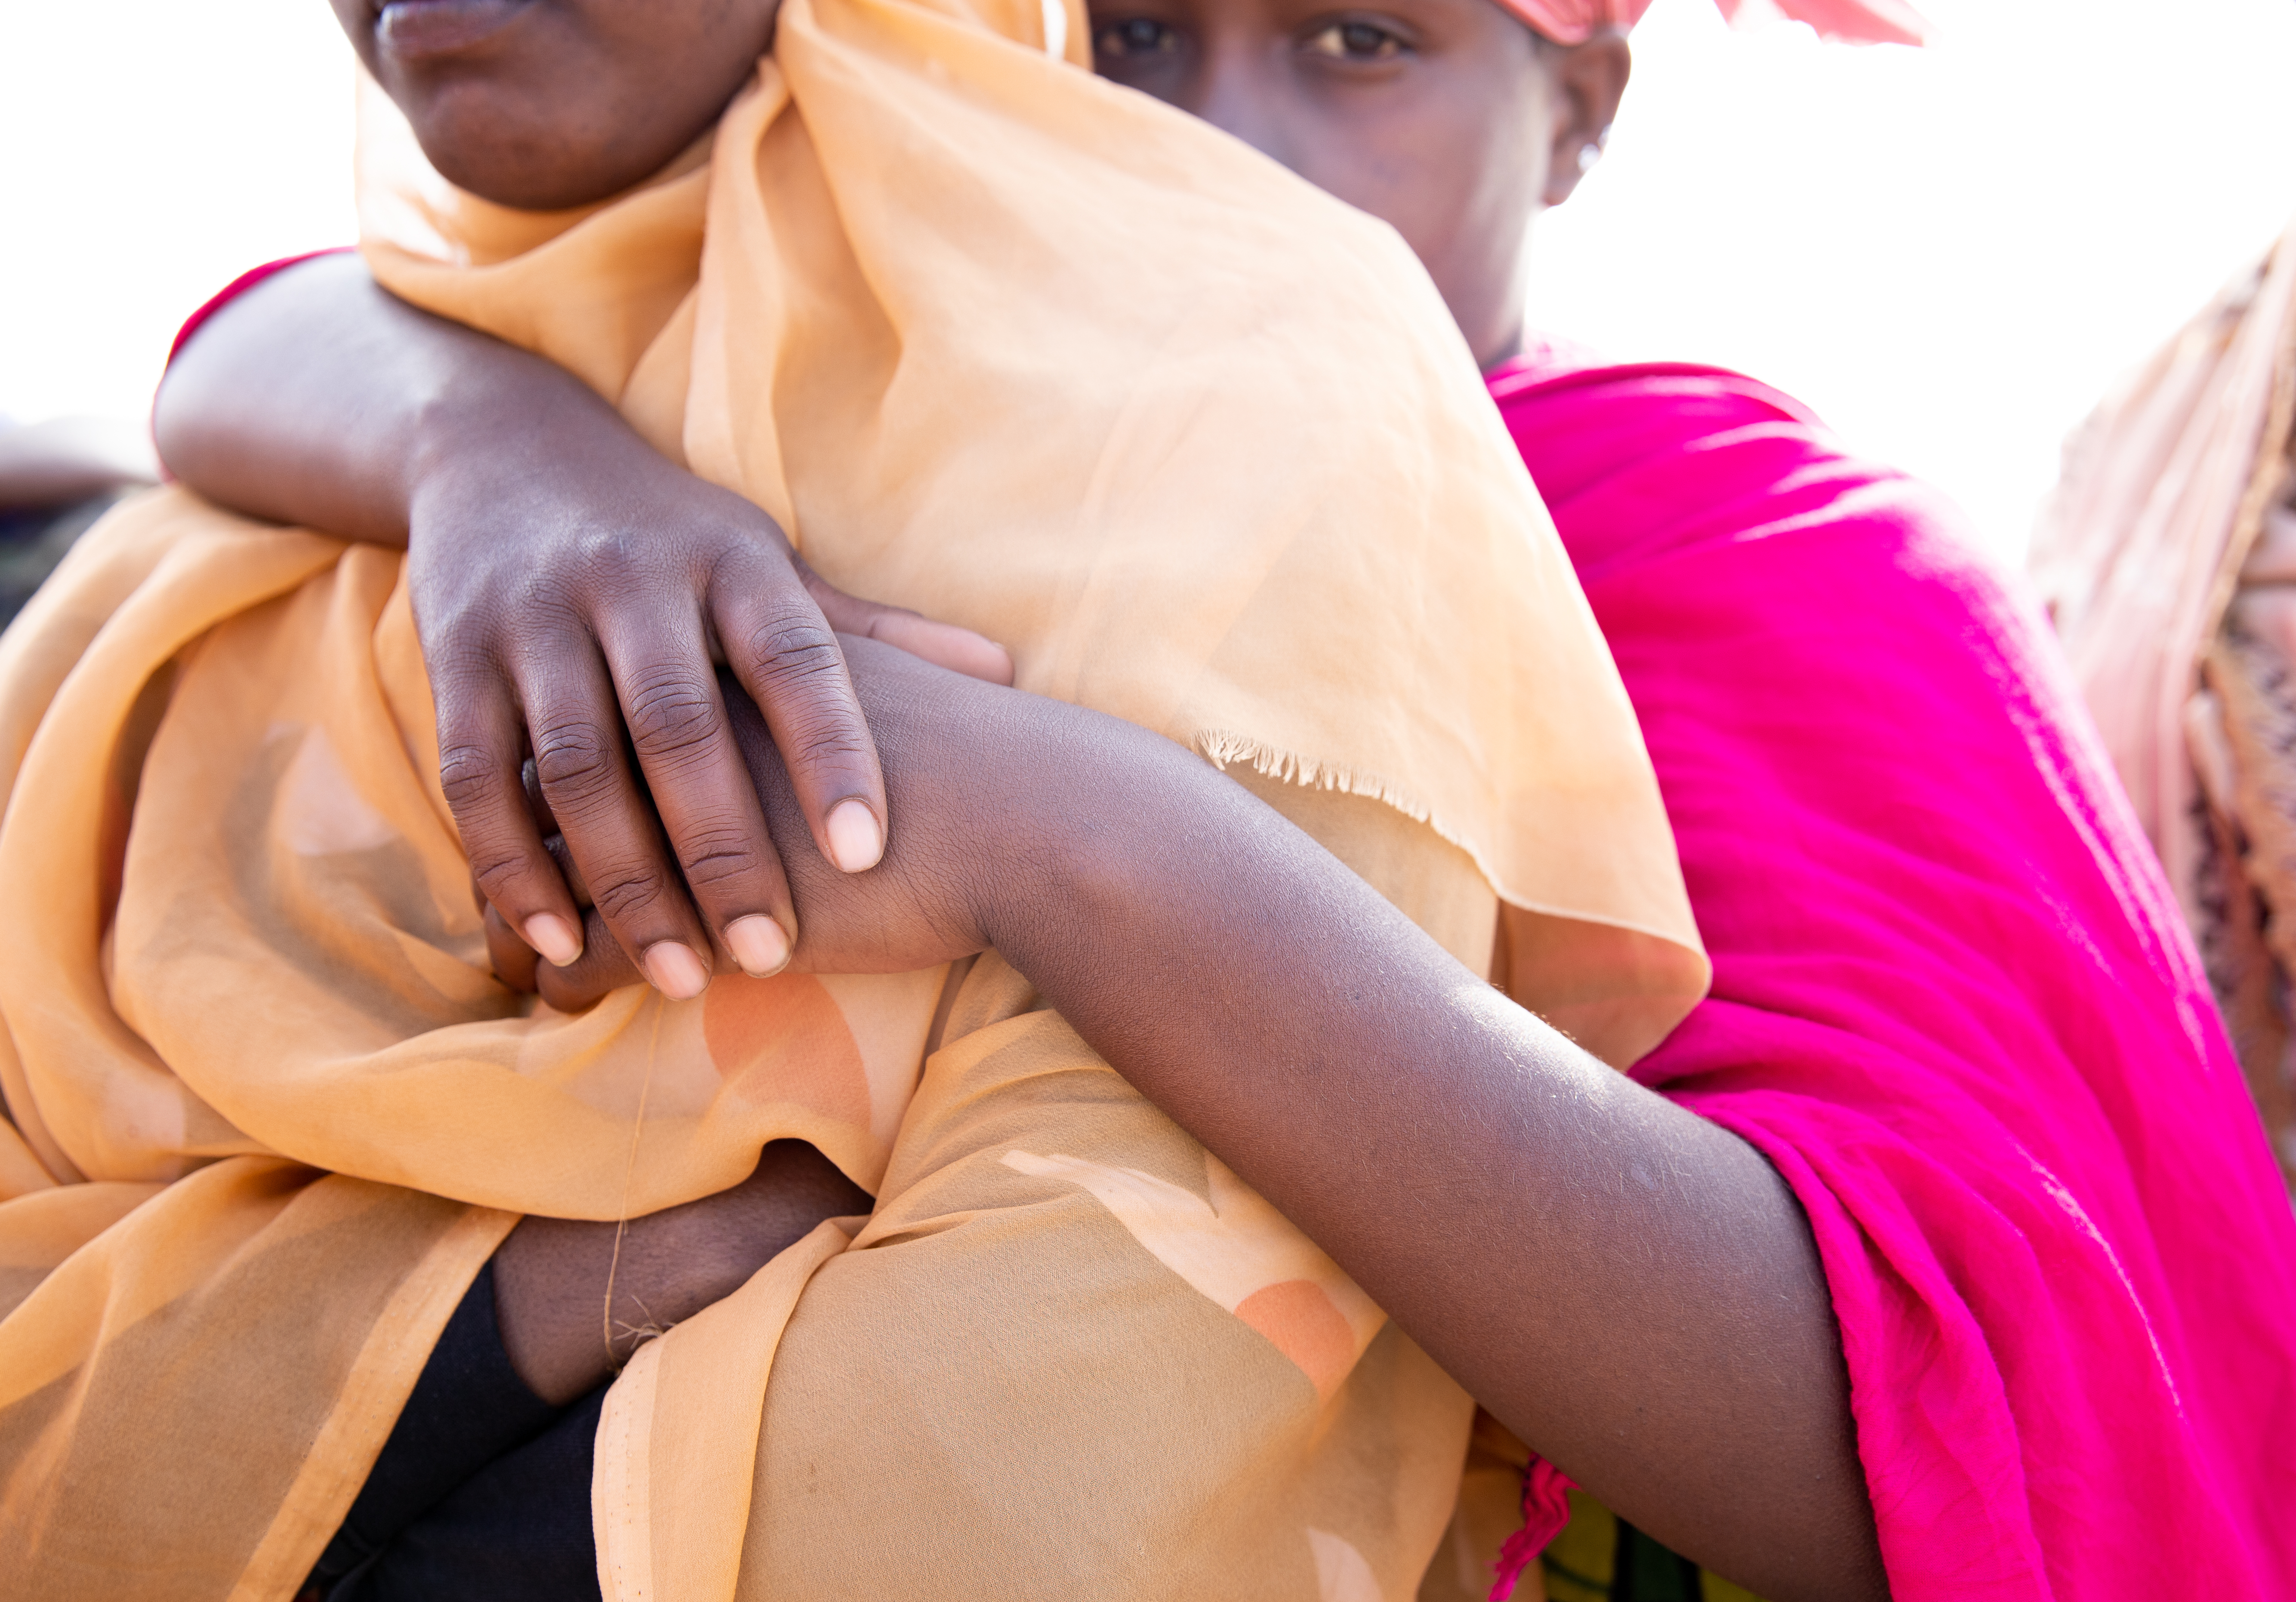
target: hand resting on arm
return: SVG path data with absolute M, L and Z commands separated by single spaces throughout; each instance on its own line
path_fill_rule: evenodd
M 972 632 L 848 596 L 815 576 L 764 512 L 663 458 L 587 387 L 555 365 L 406 306 L 376 286 L 357 258 L 338 254 L 288 267 L 227 304 L 188 341 L 161 384 L 154 426 L 162 456 L 184 484 L 241 513 L 409 550 L 408 579 L 438 709 L 443 783 L 480 889 L 502 916 L 554 962 L 578 955 L 582 916 L 535 832 L 520 778 L 529 758 L 611 933 L 665 992 L 692 996 L 726 962 L 759 974 L 780 967 L 796 924 L 782 870 L 728 734 L 714 663 L 726 665 L 793 760 L 806 835 L 849 872 L 875 862 L 890 823 L 875 753 L 832 629 L 880 638 L 955 670 L 1010 683 L 1010 658 Z
M 410 548 L 410 579 L 439 709 L 449 797 L 485 892 L 499 970 L 570 1007 L 640 971 L 674 992 L 698 988 L 663 948 L 770 967 L 738 926 L 761 915 L 796 932 L 795 960 L 814 971 L 910 970 L 994 945 L 1115 1065 L 1311 1236 L 1501 1420 L 1641 1528 L 1775 1601 L 1885 1595 L 1827 1288 L 1790 1189 L 1746 1144 L 1599 1064 L 1468 972 L 1307 836 L 1191 755 L 1128 724 L 956 676 L 828 628 L 871 634 L 951 667 L 1009 680 L 1004 654 L 975 636 L 842 596 L 806 571 L 768 518 L 660 458 L 600 399 L 556 367 L 392 301 L 348 258 L 282 273 L 209 322 L 170 371 L 157 417 L 163 456 L 188 484 L 241 511 Z M 510 1340 L 538 1387 L 570 1394 L 603 1371 L 592 1237 L 541 1220 L 521 1227 L 499 1265 Z M 738 1192 L 631 1226 L 660 1234 L 665 1264 L 723 1256 L 728 1274 L 670 1274 L 690 1294 L 662 1321 L 737 1285 L 760 1245 L 852 1201 L 803 1149 L 767 1155 L 747 1191 L 770 1217 L 721 1228 L 748 1204 Z M 855 799 L 901 822 L 873 872 L 835 873 L 830 810 Z M 530 752 L 541 807 L 529 807 L 520 764 Z M 567 966 L 537 965 L 512 929 Z M 562 825 L 563 874 L 543 840 Z

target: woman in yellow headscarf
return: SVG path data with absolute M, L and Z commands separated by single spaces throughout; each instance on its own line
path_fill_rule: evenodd
M 94 533 L 0 647 L 0 714 L 12 765 L 0 874 L 24 908 L 0 970 L 9 1111 L 0 1245 L 12 1291 L 0 1333 L 0 1536 L 32 1595 L 284 1596 L 319 1564 L 448 1323 L 522 1215 L 607 1224 L 605 1315 L 621 1318 L 621 1229 L 740 1187 L 779 1142 L 802 1142 L 876 1199 L 868 1219 L 824 1223 L 594 1392 L 598 1577 L 609 1594 L 1394 1594 L 1415 1584 L 1454 1501 L 1472 1404 L 1332 1261 L 1111 1072 L 1008 964 L 902 948 L 827 974 L 778 972 L 757 927 L 621 941 L 656 980 L 570 1015 L 521 1000 L 491 973 L 467 883 L 496 863 L 455 833 L 400 558 L 248 522 L 165 491 Z M 408 119 L 371 98 L 362 152 L 369 260 L 400 294 L 562 362 L 668 456 L 767 511 L 834 582 L 970 627 L 1009 649 L 1019 686 L 1114 714 L 1222 762 L 1390 897 L 1470 974 L 1493 973 L 1504 925 L 1515 993 L 1623 1065 L 1678 1021 L 1706 978 L 1646 757 L 1585 604 L 1441 302 L 1395 236 L 1181 115 L 1092 79 L 1064 11 L 912 0 L 791 0 L 761 62 L 769 5 L 586 9 L 489 0 L 343 4 L 354 37 Z M 861 785 L 869 840 L 810 793 L 816 838 L 842 866 L 866 868 L 887 838 L 882 801 Z M 770 614 L 722 635 L 729 666 L 774 716 Z M 674 694 L 628 707 L 647 760 L 681 706 L 718 694 L 705 665 Z M 578 806 L 580 773 L 537 736 L 544 798 Z M 742 911 L 802 934 L 773 894 Z

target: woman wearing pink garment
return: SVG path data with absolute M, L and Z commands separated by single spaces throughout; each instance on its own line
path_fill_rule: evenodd
M 1207 119 L 1401 231 L 1443 291 L 1567 545 L 1644 724 L 1715 973 L 1711 997 L 1622 1080 L 1444 957 L 1319 850 L 1214 774 L 1135 731 L 852 642 L 847 654 L 899 817 L 882 872 L 840 877 L 809 851 L 796 786 L 738 714 L 811 941 L 906 915 L 964 946 L 993 941 L 1127 1075 L 1327 1250 L 1490 1410 L 1457 1524 L 1421 1593 L 1592 1596 L 1763 1596 L 2031 1598 L 2296 1593 L 2296 1231 L 2171 897 L 2040 628 L 1959 539 L 1957 513 L 1922 485 L 1847 455 L 1803 408 L 1749 379 L 1704 367 L 1606 365 L 1522 330 L 1523 229 L 1596 158 L 1626 80 L 1635 4 L 1405 0 L 1333 14 L 1303 0 L 1141 0 L 1093 8 L 1099 70 Z M 188 341 L 161 400 L 161 446 L 187 482 L 247 511 L 411 546 L 431 667 L 586 651 L 602 620 L 665 598 L 596 594 L 558 538 L 603 461 L 622 505 L 693 547 L 758 542 L 562 373 L 381 298 L 355 263 L 334 259 L 275 275 Z M 634 974 L 623 956 L 667 935 L 589 915 L 578 957 L 538 967 L 509 937 L 565 903 L 555 867 L 537 862 L 493 883 L 502 960 L 567 1004 Z M 1802 0 L 1783 8 L 1841 37 L 1912 42 L 1921 22 L 1895 0 Z M 937 809 L 1015 841 L 1010 859 L 959 864 L 903 852 Z M 488 604 L 509 573 L 551 576 L 578 629 Z M 838 627 L 878 634 L 921 628 L 816 589 Z M 1144 995 L 1226 995 L 1217 1016 L 1141 1008 Z M 664 853 L 656 866 L 665 928 L 693 917 Z M 529 1382 L 553 1362 L 541 1321 L 510 1354 Z M 907 636 L 945 661 L 972 646 Z

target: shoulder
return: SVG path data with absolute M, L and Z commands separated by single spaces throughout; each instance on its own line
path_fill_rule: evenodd
M 1521 357 L 1488 375 L 1490 393 L 1585 581 L 1700 542 L 1734 542 L 1786 523 L 1802 526 L 1854 508 L 1862 521 L 1886 506 L 1902 522 L 1958 535 L 1958 515 L 1944 497 L 1895 470 L 1849 451 L 1810 409 L 1775 387 L 1727 369 L 1687 363 L 1611 364 L 1579 348 L 1540 341 Z
M 1638 700 L 1666 698 L 1688 678 L 1750 695 L 1776 688 L 1743 652 L 1759 649 L 1780 672 L 1849 686 L 1895 668 L 1923 679 L 1948 666 L 1961 694 L 1987 685 L 1980 702 L 2034 698 L 2069 716 L 2053 647 L 2018 587 L 1974 546 L 1964 514 L 1935 488 L 1848 448 L 1810 409 L 1778 390 L 1734 371 L 1685 363 L 1610 364 L 1570 348 L 1543 343 L 1489 377 L 1490 390 Z M 1811 696 L 1839 720 L 1865 702 L 1811 686 Z M 1838 737 L 1857 738 L 1861 727 L 1837 724 Z
M 1835 1066 L 1858 1065 L 1824 1093 L 1834 1104 L 1893 1105 L 1892 1126 L 1921 1125 L 1932 1109 L 1982 1099 L 2037 1152 L 2061 1147 L 2043 1126 L 2112 1080 L 2242 1112 L 2191 948 L 2046 626 L 2025 595 L 1974 547 L 1952 502 L 1910 476 L 1854 455 L 1792 398 L 1742 375 L 1685 365 L 1553 366 L 1492 388 L 1552 510 L 1637 712 L 1675 829 L 1694 908 L 1716 962 L 1717 1014 L 1824 1034 Z M 1679 1049 L 1647 1065 L 1660 1077 L 1693 1071 Z M 2035 1092 L 2055 1072 L 2057 1097 Z
M 1917 927 L 1928 949 L 1959 953 L 1959 972 L 2006 973 L 2077 926 L 2106 991 L 2068 980 L 2065 1028 L 2109 992 L 2144 997 L 2189 1062 L 2216 1054 L 2195 965 L 2047 628 L 2021 591 L 1972 545 L 1958 509 L 1929 485 L 1850 452 L 1808 408 L 1758 381 L 1711 367 L 1543 359 L 1494 374 L 1493 395 L 1552 511 L 1638 714 L 1679 840 L 1699 917 L 1718 957 L 1718 992 L 1756 1000 L 1746 962 L 1758 951 L 1798 965 L 1791 1008 L 1805 1017 L 1839 1005 L 1870 1038 L 1875 972 L 1925 969 L 1897 948 Z M 1886 917 L 1851 916 L 1885 885 Z

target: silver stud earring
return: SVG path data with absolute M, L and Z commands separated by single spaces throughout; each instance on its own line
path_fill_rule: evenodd
M 1600 144 L 1590 142 L 1580 148 L 1578 153 L 1578 166 L 1581 175 L 1590 172 L 1603 154 Z

